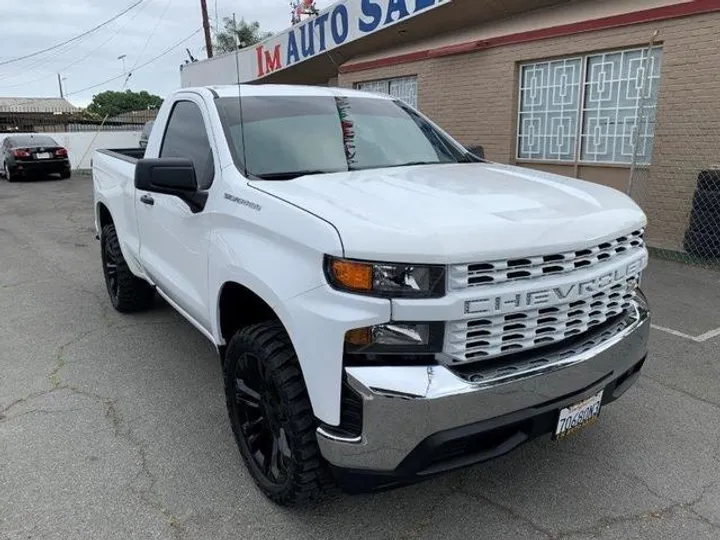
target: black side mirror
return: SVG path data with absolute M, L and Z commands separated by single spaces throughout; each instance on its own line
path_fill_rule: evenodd
M 469 153 L 482 160 L 485 160 L 484 147 L 480 145 L 474 145 L 476 146 L 467 147 L 466 149 Z
M 135 171 L 135 188 L 160 193 L 174 194 L 197 191 L 197 182 L 193 162 L 185 158 L 146 158 L 137 160 Z
M 198 191 L 197 179 L 193 162 L 186 158 L 144 158 L 138 160 L 136 164 L 134 182 L 136 189 L 157 193 L 176 196 L 188 203 L 191 209 L 195 212 L 202 210 L 207 200 L 207 193 Z

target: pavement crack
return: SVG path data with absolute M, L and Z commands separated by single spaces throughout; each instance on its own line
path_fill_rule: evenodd
M 180 538 L 183 533 L 183 529 L 178 518 L 165 505 L 157 489 L 157 483 L 158 479 L 151 469 L 148 456 L 147 445 L 133 433 L 116 404 L 116 400 L 72 385 L 63 384 L 58 376 L 57 383 L 50 389 L 33 393 L 12 402 L 0 411 L 0 423 L 28 414 L 41 414 L 60 413 L 78 409 L 49 410 L 40 408 L 22 412 L 16 415 L 10 416 L 11 412 L 19 406 L 29 404 L 38 399 L 59 391 L 66 391 L 76 395 L 84 396 L 103 407 L 105 417 L 110 425 L 115 437 L 126 440 L 139 456 L 139 470 L 135 478 L 145 477 L 149 483 L 147 488 L 138 490 L 138 494 L 144 502 L 161 515 L 167 523 L 175 538 Z M 64 358 L 64 349 L 98 329 L 81 334 L 61 347 L 58 354 L 58 359 Z M 52 381 L 64 364 L 58 361 L 50 376 Z
M 603 460 L 598 456 L 576 451 L 566 448 L 559 448 L 558 452 L 577 457 L 586 460 L 590 460 L 605 468 L 613 470 L 623 477 L 627 479 L 635 482 L 646 489 L 649 493 L 662 501 L 675 504 L 683 502 L 672 499 L 657 491 L 652 487 L 642 478 L 634 473 L 630 472 L 607 460 Z
M 110 327 L 104 326 L 82 332 L 58 347 L 55 357 L 55 361 L 47 376 L 50 384 L 50 389 L 36 392 L 17 399 L 11 402 L 6 406 L 0 410 L 0 420 L 3 420 L 14 407 L 46 395 L 54 391 L 73 387 L 64 383 L 60 375 L 61 370 L 67 366 L 67 361 L 66 350 L 92 334 L 106 330 Z M 132 323 L 125 325 L 115 326 L 116 330 L 124 329 L 141 326 L 172 324 L 174 321 L 155 321 L 153 322 Z M 103 400 L 96 396 L 96 399 Z
M 14 420 L 21 417 L 29 415 L 43 415 L 62 414 L 70 412 L 79 412 L 87 410 L 87 408 L 79 407 L 64 409 L 31 409 L 27 411 L 14 415 L 10 417 L 0 418 L 0 421 L 5 420 Z
M 453 493 L 458 491 L 460 489 L 451 485 L 448 489 L 443 492 L 439 493 L 434 502 L 426 511 L 420 519 L 397 537 L 396 540 L 417 540 L 432 523 L 435 514 L 438 509 L 446 504 L 446 498 Z M 457 483 L 461 485 L 462 483 L 462 478 L 460 478 Z
M 677 387 L 673 385 L 654 378 L 650 376 L 644 374 L 639 383 L 644 379 L 649 380 L 665 388 L 673 391 L 683 395 L 694 400 L 708 405 L 716 409 L 720 409 L 720 403 L 717 403 L 691 393 L 683 389 Z
M 628 516 L 608 517 L 603 517 L 597 520 L 595 524 L 591 526 L 574 529 L 565 530 L 552 537 L 555 540 L 562 540 L 574 536 L 586 535 L 599 536 L 603 530 L 615 525 L 635 523 L 657 519 L 662 519 L 666 514 L 683 507 L 683 504 L 674 504 L 669 506 L 644 512 L 640 514 L 636 514 Z
M 700 494 L 693 500 L 685 504 L 684 508 L 700 521 L 717 530 L 720 530 L 720 523 L 714 521 L 699 513 L 696 507 L 698 506 L 709 493 L 713 489 L 720 486 L 720 480 L 716 480 L 704 486 Z
M 498 509 L 530 527 L 531 529 L 549 539 L 554 540 L 558 538 L 548 529 L 537 523 L 533 520 L 525 516 L 510 506 L 506 505 L 482 495 L 479 495 L 468 491 L 463 488 L 456 491 L 476 500 L 488 504 L 494 508 Z
M 157 477 L 150 467 L 147 448 L 146 444 L 134 434 L 129 425 L 124 419 L 121 412 L 116 407 L 115 401 L 109 399 L 104 401 L 105 409 L 105 415 L 112 427 L 116 437 L 124 439 L 135 449 L 139 457 L 139 471 L 135 477 L 135 481 L 144 476 L 148 482 L 148 488 L 138 490 L 138 494 L 146 504 L 163 516 L 176 539 L 182 536 L 183 530 L 179 520 L 165 505 L 157 489 Z
M 84 339 L 88 336 L 99 331 L 107 329 L 104 327 L 88 330 L 77 335 L 73 338 L 59 347 L 58 348 L 56 354 L 55 363 L 48 375 L 49 381 L 53 389 L 58 388 L 63 384 L 60 376 L 60 371 L 66 366 L 67 362 L 65 354 L 66 349 Z
M 62 386 L 58 386 L 50 389 L 41 391 L 26 395 L 26 396 L 19 398 L 12 402 L 2 409 L 0 409 L 0 421 L 7 420 L 10 412 L 15 408 L 21 405 L 26 404 L 57 391 L 66 388 Z

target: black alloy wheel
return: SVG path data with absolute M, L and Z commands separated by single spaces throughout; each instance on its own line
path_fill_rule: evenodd
M 116 258 L 110 242 L 103 242 L 101 254 L 104 274 L 107 288 L 111 301 L 114 306 L 118 305 L 119 292 L 118 269 L 118 262 Z
M 113 224 L 107 224 L 102 227 L 101 234 L 101 258 L 106 287 L 113 307 L 120 312 L 126 313 L 146 310 L 152 306 L 154 299 L 154 288 L 147 282 L 133 275 L 124 258 L 115 228 Z
M 322 457 L 319 449 L 316 432 L 317 425 L 297 357 L 286 331 L 278 321 L 268 321 L 239 329 L 230 341 L 224 356 L 224 380 L 227 408 L 233 432 L 243 460 L 256 485 L 272 502 L 287 506 L 306 503 L 334 492 L 335 483 L 327 463 Z
M 288 481 L 288 465 L 292 457 L 288 442 L 286 427 L 287 417 L 282 408 L 277 389 L 267 371 L 267 366 L 251 353 L 244 353 L 236 365 L 234 380 L 235 399 L 232 409 L 233 422 L 239 427 L 242 435 L 240 439 L 252 461 L 255 469 L 268 483 L 281 487 Z

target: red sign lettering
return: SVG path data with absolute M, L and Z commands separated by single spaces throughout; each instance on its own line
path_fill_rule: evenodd
M 265 50 L 262 45 L 256 47 L 257 65 L 257 73 L 258 78 L 264 77 L 266 75 L 282 68 L 281 49 L 281 45 L 277 44 L 272 52 Z

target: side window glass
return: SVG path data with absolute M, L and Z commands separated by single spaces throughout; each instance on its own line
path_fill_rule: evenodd
M 213 157 L 204 122 L 200 108 L 195 103 L 188 101 L 179 101 L 173 107 L 164 136 L 160 153 L 160 157 L 178 157 L 190 159 L 194 163 L 199 189 L 207 189 L 211 186 L 214 176 L 214 168 Z

